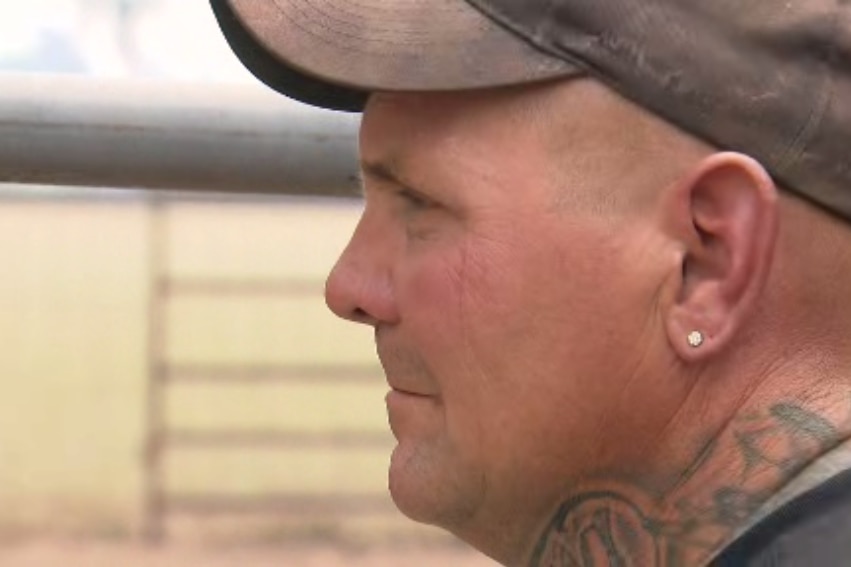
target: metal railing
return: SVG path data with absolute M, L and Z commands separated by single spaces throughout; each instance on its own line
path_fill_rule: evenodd
M 293 103 L 262 87 L 239 86 L 220 84 L 180 84 L 143 81 L 57 76 L 0 74 L 0 182 L 85 186 L 329 196 L 351 194 L 357 171 L 356 147 L 358 116 L 317 110 Z

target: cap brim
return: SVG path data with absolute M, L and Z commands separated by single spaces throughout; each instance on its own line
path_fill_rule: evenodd
M 461 0 L 210 0 L 219 23 L 234 51 L 249 70 L 270 87 L 292 98 L 314 105 L 337 110 L 358 111 L 362 109 L 370 93 L 378 91 L 440 91 L 473 89 L 520 84 L 579 74 L 579 69 L 572 63 L 543 53 Z

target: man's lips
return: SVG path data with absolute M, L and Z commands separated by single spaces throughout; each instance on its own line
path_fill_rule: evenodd
M 435 394 L 423 390 L 401 385 L 395 384 L 392 382 L 388 382 L 392 392 L 394 392 L 402 395 L 419 397 L 428 398 L 435 397 Z
M 418 407 L 431 406 L 439 402 L 436 396 L 391 388 L 391 390 L 386 394 L 385 401 L 389 411 L 402 411 L 402 408 L 411 407 Z

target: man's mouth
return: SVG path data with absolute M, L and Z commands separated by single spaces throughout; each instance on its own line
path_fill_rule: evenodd
M 435 397 L 431 394 L 394 387 L 391 384 L 391 392 L 396 393 L 402 395 L 415 397 L 426 398 L 430 398 Z
M 420 388 L 413 384 L 405 384 L 398 380 L 390 379 L 388 377 L 388 385 L 391 391 L 402 395 L 427 398 L 431 397 L 435 397 L 435 394 L 424 388 Z

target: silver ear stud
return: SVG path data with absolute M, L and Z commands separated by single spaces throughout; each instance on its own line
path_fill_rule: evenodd
M 705 339 L 703 334 L 699 331 L 695 330 L 690 333 L 687 337 L 687 341 L 690 346 L 694 348 L 698 348 L 703 344 Z

